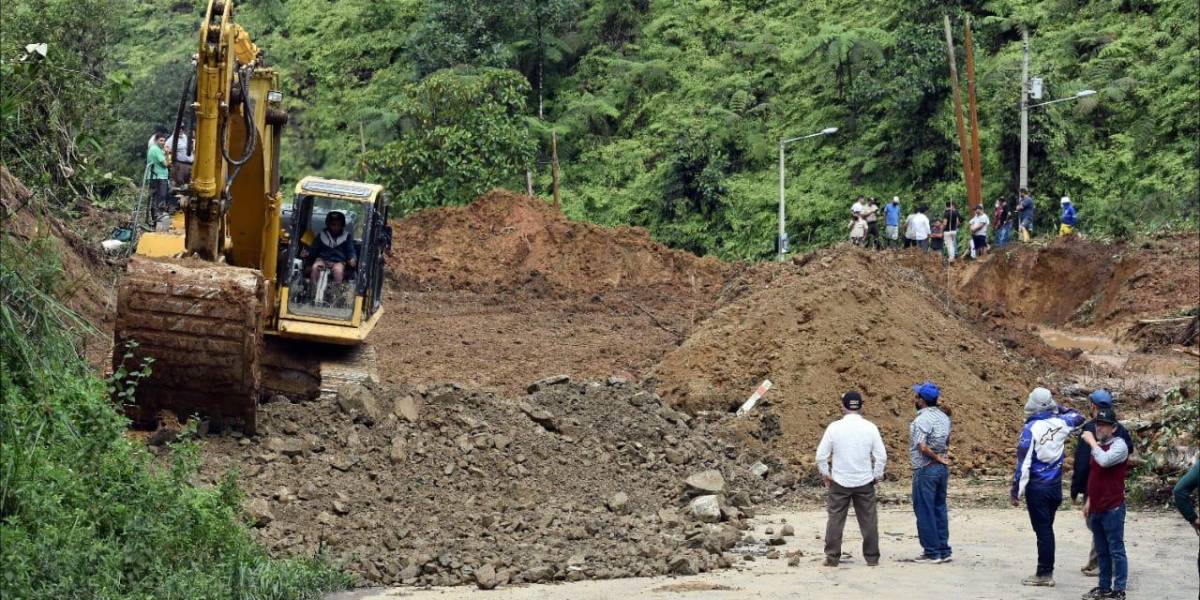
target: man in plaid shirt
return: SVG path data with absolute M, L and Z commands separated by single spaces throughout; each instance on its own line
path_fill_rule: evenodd
M 921 563 L 941 563 L 950 561 L 952 552 L 948 540 L 948 514 L 946 500 L 950 460 L 948 454 L 948 443 L 951 431 L 951 418 L 939 408 L 940 390 L 933 382 L 927 381 L 912 387 L 916 395 L 914 402 L 917 414 L 910 426 L 910 456 L 913 469 L 912 500 L 917 522 L 918 536 L 924 552 L 913 561 Z

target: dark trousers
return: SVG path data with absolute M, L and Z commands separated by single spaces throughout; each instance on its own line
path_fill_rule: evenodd
M 1046 486 L 1029 485 L 1025 490 L 1026 503 L 1031 525 L 1036 536 L 1038 557 L 1036 575 L 1041 576 L 1051 576 L 1054 570 L 1055 554 L 1055 539 L 1053 527 L 1056 513 L 1062 501 L 1061 484 L 1057 483 Z
M 934 463 L 918 469 L 914 472 L 912 489 L 913 507 L 917 522 L 918 536 L 924 555 L 935 558 L 951 557 L 951 548 L 948 542 L 948 512 L 946 498 L 948 483 L 948 467 L 939 463 Z
M 848 489 L 831 480 L 827 494 L 827 505 L 828 517 L 825 538 L 825 555 L 834 562 L 840 560 L 844 527 L 849 507 L 852 503 L 863 539 L 862 553 L 867 563 L 877 563 L 880 557 L 876 504 L 876 492 L 874 483 Z
M 1103 590 L 1112 590 L 1121 591 L 1125 590 L 1128 576 L 1128 564 L 1124 541 L 1124 525 L 1126 508 L 1124 504 L 1116 508 L 1102 513 L 1090 515 L 1089 524 L 1093 534 L 1093 544 L 1098 555 L 1099 571 L 1099 587 Z

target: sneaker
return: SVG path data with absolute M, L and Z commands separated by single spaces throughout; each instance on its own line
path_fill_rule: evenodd
M 823 564 L 827 567 L 836 567 L 839 565 L 839 561 L 837 559 L 826 557 Z
M 923 554 L 911 560 L 911 562 L 917 563 L 934 564 L 940 562 L 940 559 L 926 554 Z
M 1029 577 L 1022 580 L 1022 585 L 1028 586 L 1055 587 L 1055 582 L 1052 576 L 1046 575 L 1037 575 Z
M 1113 590 L 1106 598 L 1114 600 L 1126 600 L 1126 592 L 1123 590 Z
M 951 556 L 947 555 L 948 556 L 941 557 L 935 560 L 936 563 L 947 563 L 952 561 L 953 560 Z
M 875 567 L 879 565 L 879 561 L 868 561 L 867 560 L 866 565 L 870 567 Z
M 1081 572 L 1084 576 L 1091 577 L 1099 577 L 1099 567 L 1090 567 L 1086 566 L 1081 568 Z
M 1111 590 L 1103 589 L 1099 587 L 1094 587 L 1088 592 L 1081 596 L 1081 600 L 1098 600 L 1111 598 Z

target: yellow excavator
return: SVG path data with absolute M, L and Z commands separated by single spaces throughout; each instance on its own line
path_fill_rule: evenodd
M 287 120 L 277 72 L 265 65 L 262 54 L 244 29 L 233 21 L 233 0 L 210 0 L 200 26 L 194 76 L 185 86 L 172 144 L 190 144 L 194 161 L 189 182 L 176 190 L 181 210 L 154 231 L 140 234 L 126 273 L 119 282 L 113 356 L 114 370 L 150 365 L 149 375 L 140 380 L 127 411 L 136 422 L 151 422 L 167 409 L 180 417 L 197 416 L 254 433 L 258 400 L 270 390 L 310 396 L 328 384 L 320 379 L 365 379 L 363 342 L 381 316 L 384 260 L 391 241 L 386 194 L 380 185 L 312 177 L 298 181 L 291 207 L 283 207 L 279 169 L 281 131 Z M 190 107 L 190 133 L 182 128 L 183 112 Z

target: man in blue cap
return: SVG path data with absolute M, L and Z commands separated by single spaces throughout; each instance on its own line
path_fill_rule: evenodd
M 1077 441 L 1074 457 L 1074 468 L 1072 474 L 1070 489 L 1070 495 L 1073 503 L 1079 501 L 1079 496 L 1083 495 L 1083 501 L 1086 501 L 1086 492 L 1092 448 L 1081 439 Z M 1080 439 L 1084 431 L 1096 436 L 1096 418 L 1101 410 L 1113 408 L 1113 397 L 1107 390 L 1097 389 L 1089 396 L 1090 404 L 1090 420 L 1081 428 Z M 1087 576 L 1097 576 L 1099 572 L 1097 551 L 1093 542 L 1087 564 L 1081 567 L 1081 572 Z M 1116 436 L 1122 439 L 1131 454 L 1134 448 L 1131 436 L 1125 427 L 1118 423 L 1116 430 Z
M 918 538 L 924 552 L 913 561 L 920 563 L 943 563 L 951 560 L 951 548 L 949 544 L 947 504 L 946 500 L 950 460 L 948 453 L 948 443 L 951 431 L 951 418 L 939 408 L 940 391 L 937 385 L 928 380 L 912 387 L 916 395 L 913 403 L 918 413 L 910 425 L 910 457 L 913 469 L 912 501 L 917 523 Z

